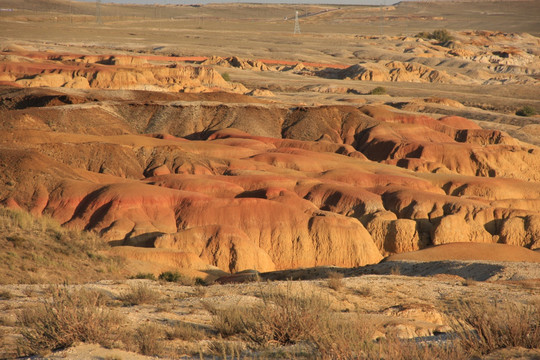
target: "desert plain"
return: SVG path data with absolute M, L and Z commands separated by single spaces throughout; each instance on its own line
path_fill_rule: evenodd
M 54 0 L 0 0 L 0 358 L 100 359 L 189 358 L 266 359 L 540 359 L 540 103 L 540 1 L 464 1 L 406 2 L 373 6 L 279 4 L 125 5 Z M 296 11 L 301 33 L 294 33 Z

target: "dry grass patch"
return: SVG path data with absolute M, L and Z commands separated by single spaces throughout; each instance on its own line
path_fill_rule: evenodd
M 241 359 L 242 352 L 245 348 L 245 345 L 243 343 L 235 341 L 229 341 L 221 339 L 217 339 L 211 341 L 208 349 L 213 356 L 217 356 L 223 359 Z
M 474 356 L 486 354 L 502 348 L 519 347 L 532 349 L 537 348 L 540 343 L 540 301 L 530 304 L 524 304 L 507 301 L 495 302 L 484 300 L 475 301 L 465 300 L 458 303 L 455 310 L 456 319 L 454 326 L 459 335 L 460 342 L 467 353 Z
M 271 292 L 262 294 L 263 305 L 252 307 L 243 321 L 246 333 L 251 340 L 259 344 L 277 343 L 283 345 L 293 344 L 303 341 L 309 340 L 312 336 L 312 332 L 317 330 L 321 322 L 329 314 L 329 302 L 317 296 L 301 292 L 294 294 L 288 286 L 286 292 Z
M 175 340 L 177 339 L 187 341 L 196 341 L 204 339 L 208 337 L 208 333 L 200 327 L 196 325 L 180 321 L 176 321 L 173 325 L 166 328 L 165 330 L 166 338 L 169 340 Z
M 372 321 L 367 321 L 358 314 L 352 314 L 346 318 L 337 316 L 325 316 L 319 324 L 316 330 L 312 332 L 310 339 L 314 346 L 318 351 L 323 359 L 356 359 L 366 355 L 375 345 L 371 339 L 376 329 L 377 324 Z
M 165 332 L 162 326 L 154 323 L 147 323 L 137 328 L 134 335 L 134 339 L 139 353 L 143 355 L 152 356 L 158 356 L 162 355 L 165 349 L 164 347 L 163 340 L 165 336 Z
M 124 304 L 132 306 L 134 305 L 149 304 L 156 304 L 162 297 L 158 291 L 154 290 L 145 283 L 141 283 L 134 285 L 130 285 L 129 290 L 121 294 L 119 298 Z
M 156 280 L 156 278 L 154 274 L 152 273 L 137 273 L 137 274 L 131 277 L 131 279 L 143 279 L 152 280 Z
M 341 273 L 332 271 L 328 273 L 328 278 L 327 283 L 328 287 L 338 292 L 342 290 L 345 286 L 343 280 L 344 275 Z
M 107 299 L 102 294 L 82 289 L 69 291 L 64 287 L 52 287 L 47 295 L 51 298 L 36 306 L 25 309 L 19 316 L 20 331 L 21 337 L 20 344 L 21 354 L 40 354 L 47 351 L 68 347 L 77 342 L 97 343 L 109 347 L 122 336 L 121 327 L 125 320 L 124 318 L 106 307 Z
M 318 328 L 322 318 L 327 316 L 329 312 L 329 303 L 319 297 L 307 294 L 303 292 L 293 293 L 289 286 L 285 292 L 269 291 L 261 291 L 262 304 L 246 307 L 237 306 L 220 309 L 210 307 L 209 311 L 213 314 L 213 325 L 221 336 L 228 337 L 234 335 L 240 335 L 251 342 L 264 346 L 271 344 L 288 345 L 310 340 L 313 332 Z
M 206 303 L 205 306 L 212 315 L 212 325 L 221 336 L 225 337 L 229 337 L 234 335 L 243 334 L 246 332 L 246 321 L 249 321 L 250 309 L 242 308 L 238 307 L 218 308 Z
M 374 341 L 375 334 L 381 324 L 376 320 L 361 313 L 343 313 L 332 310 L 328 301 L 318 296 L 301 291 L 292 291 L 289 285 L 285 291 L 261 290 L 261 303 L 247 307 L 236 306 L 223 309 L 209 309 L 213 315 L 213 325 L 221 336 L 228 337 L 235 336 L 248 342 L 248 346 L 254 349 L 276 348 L 296 345 L 308 350 L 309 358 L 332 359 L 394 359 L 398 360 L 417 359 L 465 359 L 464 353 L 458 342 L 448 343 L 447 345 L 418 343 L 414 341 L 400 339 L 392 336 Z M 289 357 L 304 357 L 299 353 L 291 353 Z M 220 346 L 231 341 L 219 341 Z M 234 354 L 227 350 L 226 355 Z M 214 355 L 223 355 L 216 351 Z
M 367 297 L 373 295 L 373 292 L 371 288 L 367 286 L 363 286 L 355 290 L 355 294 L 361 296 Z
M 79 283 L 89 281 L 107 279 L 116 279 L 122 277 L 123 262 L 118 258 L 109 257 L 101 255 L 100 251 L 108 248 L 107 244 L 95 234 L 82 231 L 69 230 L 61 227 L 59 223 L 47 216 L 37 218 L 26 212 L 13 210 L 0 207 L 0 246 L 3 250 L 0 254 L 0 284 L 25 283 Z

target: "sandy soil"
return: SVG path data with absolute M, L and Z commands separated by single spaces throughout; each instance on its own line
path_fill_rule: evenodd
M 453 268 L 461 266 L 464 271 L 453 271 L 452 266 L 446 267 L 419 263 L 412 265 L 415 271 L 393 269 L 394 275 L 346 275 L 342 280 L 343 288 L 336 290 L 329 288 L 328 281 L 323 275 L 319 280 L 256 282 L 242 284 L 214 285 L 203 287 L 184 286 L 146 280 L 106 281 L 83 285 L 69 286 L 73 289 L 83 287 L 87 289 L 100 291 L 112 300 L 117 299 L 131 287 L 143 284 L 160 295 L 159 304 L 145 304 L 116 308 L 121 314 L 125 315 L 132 327 L 149 321 L 169 327 L 179 320 L 212 330 L 212 317 L 208 310 L 208 305 L 224 308 L 232 306 L 246 306 L 259 302 L 261 292 L 283 291 L 294 294 L 315 293 L 329 300 L 331 308 L 337 313 L 346 314 L 360 313 L 372 321 L 376 321 L 380 332 L 399 331 L 403 337 L 429 336 L 435 331 L 448 331 L 448 321 L 443 314 L 452 309 L 457 299 L 480 299 L 496 302 L 511 297 L 522 302 L 534 301 L 540 289 L 538 267 L 533 269 L 511 265 L 507 263 L 475 263 L 455 263 Z M 47 287 L 40 285 L 5 285 L 0 290 L 10 293 L 10 299 L 1 301 L 3 315 L 4 331 L 10 334 L 15 316 L 21 309 L 43 300 L 42 295 Z M 140 355 L 117 350 L 104 349 L 98 346 L 85 344 L 59 352 L 47 358 L 92 359 L 112 357 L 143 359 Z M 208 339 L 188 342 L 177 340 L 166 342 L 177 355 L 196 352 L 208 345 Z M 475 281 L 464 277 L 476 277 L 482 273 L 481 267 L 498 268 L 497 274 L 507 273 L 502 279 L 493 281 Z M 372 273 L 383 273 L 389 264 L 371 266 Z M 512 277 L 521 280 L 506 281 L 513 271 L 520 272 Z M 414 273 L 414 276 L 396 275 L 400 271 Z M 15 339 L 8 335 L 6 344 L 11 344 Z M 410 309 L 406 312 L 395 311 L 391 309 Z M 296 273 L 290 272 L 288 277 L 294 277 Z M 321 276 L 325 271 L 317 269 Z M 532 351 L 533 358 L 539 353 Z M 7 354 L 13 350 L 9 345 Z

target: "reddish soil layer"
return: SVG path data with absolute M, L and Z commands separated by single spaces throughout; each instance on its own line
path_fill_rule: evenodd
M 218 268 L 231 273 L 249 268 L 264 271 L 324 265 L 352 267 L 379 262 L 383 256 L 418 250 L 431 246 L 457 242 L 500 243 L 535 249 L 540 247 L 540 148 L 519 141 L 498 130 L 485 130 L 464 117 L 448 116 L 437 119 L 430 116 L 400 111 L 385 105 L 296 106 L 274 103 L 237 93 L 247 91 L 240 85 L 224 81 L 212 68 L 154 65 L 141 58 L 126 56 L 82 56 L 40 53 L 24 54 L 7 53 L 2 66 L 4 78 L 19 86 L 50 86 L 29 88 L 3 87 L 0 92 L 2 118 L 0 142 L 0 202 L 8 206 L 52 216 L 66 226 L 96 231 L 119 247 L 113 252 L 137 261 L 158 264 L 155 269 L 178 268 L 207 271 Z M 25 62 L 17 57 L 39 59 L 43 61 Z

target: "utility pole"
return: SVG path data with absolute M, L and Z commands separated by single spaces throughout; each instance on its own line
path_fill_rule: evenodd
M 381 5 L 380 10 L 381 10 L 380 15 L 381 15 L 380 22 L 380 35 L 382 38 L 383 33 L 383 29 L 384 15 L 383 11 L 384 7 L 383 3 L 381 1 Z
M 102 24 L 101 13 L 101 0 L 96 0 L 96 20 L 97 24 Z
M 294 35 L 299 34 L 301 33 L 300 28 L 298 16 L 298 11 L 296 11 L 295 16 L 295 20 L 294 33 L 293 33 Z

